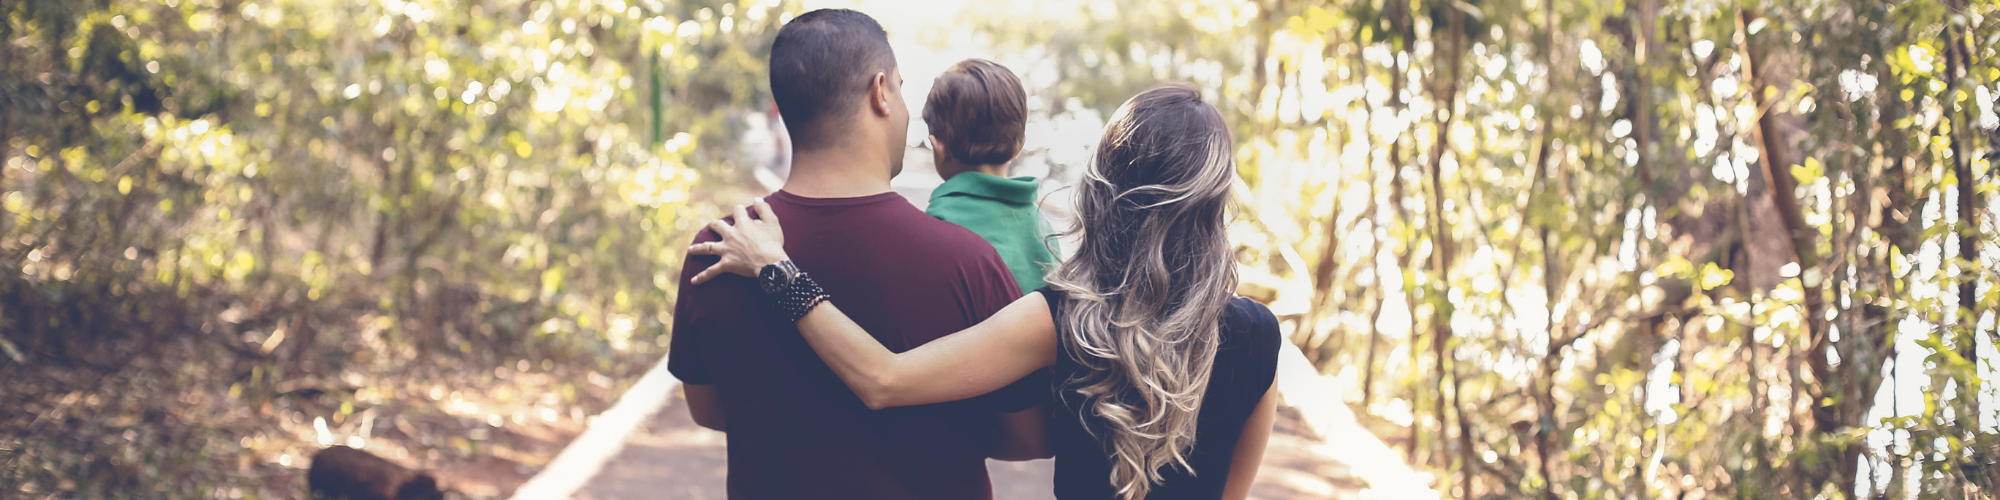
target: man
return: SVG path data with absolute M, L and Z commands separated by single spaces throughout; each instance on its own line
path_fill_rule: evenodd
M 690 257 L 684 265 L 668 369 L 683 381 L 690 413 L 698 424 L 728 433 L 729 496 L 741 499 L 860 498 L 879 499 L 976 499 L 992 497 L 984 458 L 1024 459 L 1048 456 L 1039 430 L 1044 413 L 1037 404 L 1049 394 L 1047 375 L 1031 376 L 990 395 L 954 403 L 870 411 L 814 353 L 790 323 L 759 310 L 759 283 L 734 275 L 695 286 L 688 281 L 716 260 L 712 257 Z M 861 324 L 893 350 L 903 351 L 975 324 L 1021 295 L 1009 271 L 992 247 L 974 233 L 924 214 L 890 189 L 890 178 L 900 172 L 909 116 L 901 94 L 902 81 L 883 29 L 870 17 L 850 10 L 819 10 L 796 17 L 780 30 L 772 46 L 769 83 L 794 147 L 792 171 L 782 190 L 766 199 L 786 223 L 786 250 Z M 694 244 L 715 241 L 715 234 L 704 232 Z

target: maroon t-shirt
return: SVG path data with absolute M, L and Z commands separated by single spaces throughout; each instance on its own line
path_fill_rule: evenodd
M 984 459 L 1000 413 L 1024 410 L 1047 398 L 1046 372 L 1031 376 L 993 393 L 964 401 L 870 411 L 814 353 L 793 324 L 761 307 L 757 282 L 750 278 L 728 274 L 701 285 L 689 285 L 690 278 L 718 260 L 696 255 L 684 263 L 669 356 L 669 371 L 688 384 L 716 384 L 726 414 L 730 497 L 740 499 L 862 498 L 877 499 L 991 499 Z M 974 325 L 1021 295 L 1004 262 L 986 241 L 962 227 L 927 216 L 894 192 L 858 198 L 818 199 L 777 192 L 766 199 L 783 222 L 786 251 L 798 266 L 831 294 L 842 311 L 893 351 L 901 352 Z M 718 237 L 705 230 L 695 242 L 714 241 Z

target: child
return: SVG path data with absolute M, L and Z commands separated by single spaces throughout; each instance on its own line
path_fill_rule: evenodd
M 1006 177 L 1008 163 L 1021 151 L 1025 139 L 1026 95 L 1019 80 L 1009 69 L 985 59 L 968 59 L 955 64 L 936 79 L 922 114 L 929 128 L 936 169 L 946 182 L 933 191 L 926 212 L 934 217 L 966 227 L 993 245 L 1025 293 L 1044 287 L 1044 277 L 1056 262 L 1050 231 L 1035 203 L 1040 182 L 1033 177 Z

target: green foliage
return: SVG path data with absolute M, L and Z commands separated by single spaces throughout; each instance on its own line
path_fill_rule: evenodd
M 334 379 L 343 371 L 416 372 L 415 366 L 445 366 L 477 373 L 532 358 L 601 369 L 646 361 L 662 352 L 682 244 L 707 214 L 692 193 L 732 197 L 739 174 L 719 167 L 734 159 L 742 115 L 765 101 L 762 53 L 791 6 L 674 0 L 443 1 L 169 0 L 23 0 L 0 4 L 0 203 L 0 258 L 12 272 L 0 273 L 0 374 L 51 384 L 6 395 L 10 407 L 38 409 L 0 418 L 11 435 L 66 406 L 36 399 L 95 389 L 69 383 L 71 371 L 142 377 L 151 370 L 214 372 L 179 388 L 230 387 L 240 406 L 256 408 L 293 379 Z M 220 479 L 158 473 L 217 459 L 233 464 L 236 436 L 182 449 L 141 449 L 140 456 L 42 454 L 47 462 L 0 468 L 0 491 L 91 491 L 90 463 L 132 480 L 107 487 L 177 496 L 212 491 Z
M 1988 397 L 1996 291 L 1992 202 L 2000 140 L 1991 110 L 2000 91 L 2000 5 L 1992 2 L 1418 1 L 1112 3 L 981 10 L 962 19 L 1026 58 L 1029 72 L 1054 69 L 1054 84 L 1029 93 L 1107 113 L 1134 92 L 1161 80 L 1185 80 L 1205 89 L 1235 127 L 1243 186 L 1236 229 L 1248 295 L 1271 301 L 1296 340 L 1326 371 L 1354 384 L 1349 398 L 1377 419 L 1378 431 L 1439 473 L 1438 489 L 1448 495 L 1550 498 L 1786 498 L 1876 496 L 1954 498 L 1986 493 L 1994 452 Z M 1959 199 L 1958 180 L 1978 183 Z

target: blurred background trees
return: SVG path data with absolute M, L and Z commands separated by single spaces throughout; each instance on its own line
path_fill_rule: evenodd
M 1549 498 L 1989 496 L 1995 477 L 1994 332 L 1993 167 L 2000 153 L 1994 108 L 2000 35 L 1992 2 L 1485 1 L 1097 3 L 1036 10 L 1046 22 L 1019 23 L 994 6 L 984 27 L 1006 46 L 1032 52 L 1017 64 L 1055 74 L 1052 97 L 1107 112 L 1130 93 L 1160 79 L 1190 80 L 1205 88 L 1235 121 L 1243 181 L 1237 235 L 1249 294 L 1271 301 L 1309 357 L 1353 387 L 1349 400 L 1380 420 L 1380 431 L 1439 474 L 1439 489 L 1452 495 Z
M 1909 1 L 1197 0 L 1182 1 L 985 2 L 945 8 L 861 3 L 896 35 L 915 105 L 934 71 L 960 56 L 992 57 L 1023 75 L 1037 114 L 1022 167 L 1047 168 L 1056 205 L 1107 114 L 1132 93 L 1167 79 L 1203 87 L 1235 127 L 1241 178 L 1234 229 L 1247 295 L 1270 302 L 1309 357 L 1352 389 L 1343 396 L 1453 497 L 1560 498 L 1985 498 L 2000 479 L 1996 374 L 1995 160 L 2000 158 L 2000 3 L 1978 0 Z M 561 380 L 632 373 L 661 354 L 680 246 L 688 231 L 749 190 L 769 107 L 762 62 L 775 27 L 809 5 L 695 0 L 455 0 L 16 0 L 0 5 L 0 259 L 17 271 L 0 272 L 0 447 L 8 450 L 0 491 L 173 491 L 196 497 L 257 474 L 283 475 L 279 456 L 312 415 L 391 405 L 399 386 L 496 371 L 549 372 Z M 291 399 L 331 385 L 348 388 L 325 410 Z M 266 411 L 297 422 L 260 429 Z
M 0 492 L 212 496 L 263 465 L 288 466 L 306 422 L 325 414 L 338 431 L 355 411 L 435 389 L 487 393 L 495 371 L 567 373 L 519 398 L 534 404 L 545 391 L 573 403 L 585 378 L 642 369 L 661 353 L 686 228 L 707 221 L 693 214 L 692 186 L 713 174 L 722 188 L 736 175 L 714 166 L 734 156 L 743 113 L 767 101 L 762 53 L 786 12 L 773 5 L 716 2 L 594 1 L 19 0 L 0 3 L 0 203 L 0 257 L 10 271 L 0 274 L 0 426 L 6 426 Z M 730 189 L 706 189 L 703 196 L 735 197 Z

